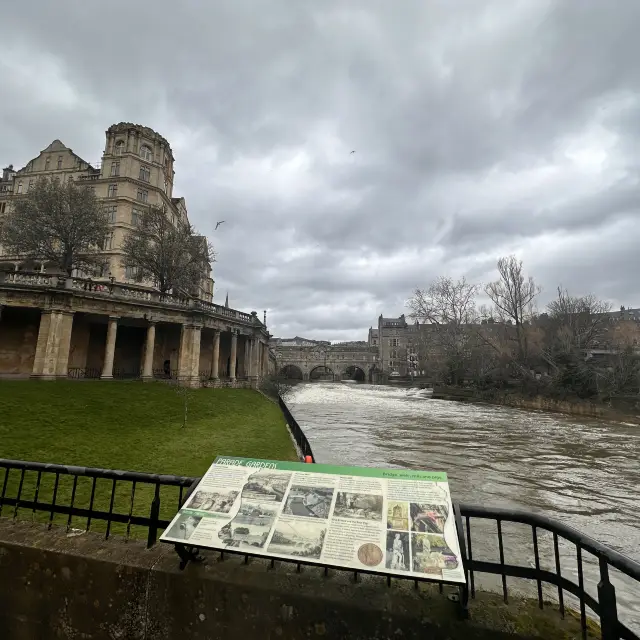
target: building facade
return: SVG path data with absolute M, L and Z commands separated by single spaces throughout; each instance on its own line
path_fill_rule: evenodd
M 169 142 L 158 133 L 147 127 L 130 123 L 119 123 L 111 126 L 106 130 L 104 151 L 100 162 L 92 164 L 81 158 L 59 140 L 55 140 L 21 169 L 15 170 L 12 165 L 4 169 L 0 186 L 0 216 L 9 216 L 16 199 L 27 194 L 41 177 L 52 176 L 64 181 L 72 180 L 91 187 L 106 210 L 111 229 L 103 244 L 104 268 L 94 274 L 74 273 L 79 277 L 90 276 L 97 281 L 125 283 L 143 290 L 153 288 L 153 283 L 139 283 L 134 269 L 124 266 L 122 248 L 127 233 L 133 229 L 145 210 L 152 206 L 162 208 L 173 223 L 189 222 L 185 198 L 174 196 L 174 158 Z M 52 265 L 11 254 L 0 246 L 0 268 L 27 271 L 47 272 L 53 269 Z M 199 298 L 212 301 L 214 284 L 210 264 L 199 283 Z
M 92 280 L 62 277 L 47 273 L 36 274 L 17 271 L 0 271 L 0 377 L 31 377 L 50 380 L 60 378 L 99 378 L 105 380 L 116 378 L 169 379 L 187 386 L 257 386 L 259 380 L 275 368 L 268 349 L 269 332 L 254 312 L 246 313 L 198 299 L 185 299 L 115 283 L 105 288 Z
M 97 273 L 73 273 L 70 278 L 55 265 L 12 254 L 0 246 L 0 377 L 69 378 L 117 378 L 168 379 L 187 386 L 257 386 L 260 379 L 275 370 L 275 361 L 268 347 L 270 334 L 255 312 L 247 313 L 212 303 L 213 287 L 210 264 L 202 275 L 197 296 L 183 297 L 176 292 L 160 294 L 150 282 L 139 282 L 135 273 L 124 265 L 122 247 L 126 234 L 132 230 L 145 209 L 152 206 L 162 209 L 173 224 L 189 221 L 185 199 L 174 195 L 174 157 L 168 141 L 148 127 L 123 122 L 108 128 L 101 162 L 88 163 L 57 139 L 19 170 L 10 165 L 4 169 L 0 183 L 0 222 L 11 215 L 16 200 L 27 195 L 42 176 L 89 185 L 107 212 L 110 230 L 100 252 L 106 266 Z

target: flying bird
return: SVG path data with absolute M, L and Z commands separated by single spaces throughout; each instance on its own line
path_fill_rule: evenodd
M 222 221 L 218 221 L 216 224 L 215 230 L 217 230 L 217 229 L 221 224 L 225 222 L 224 220 Z
M 355 153 L 355 150 L 352 150 L 350 153 L 350 155 Z

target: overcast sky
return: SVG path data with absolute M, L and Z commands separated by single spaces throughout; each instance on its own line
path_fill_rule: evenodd
M 300 336 L 333 340 L 364 339 L 380 313 L 399 316 L 411 291 L 442 275 L 491 281 L 497 257 L 515 252 L 543 288 L 542 306 L 560 282 L 576 294 L 593 292 L 617 305 L 640 306 L 640 37 L 639 0 L 272 0 L 112 2 L 38 1 L 10 3 L 0 17 L 0 163 L 21 167 L 57 137 L 90 163 L 101 159 L 106 127 L 122 120 L 151 126 L 170 141 L 176 160 L 176 195 L 185 196 L 191 220 L 217 247 L 214 300 L 248 311 L 267 309 L 269 329 L 278 337 Z M 216 220 L 227 221 L 214 232 Z

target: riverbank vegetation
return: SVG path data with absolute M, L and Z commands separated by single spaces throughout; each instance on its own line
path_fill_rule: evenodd
M 553 298 L 541 311 L 538 307 L 541 291 L 533 277 L 525 275 L 522 262 L 510 255 L 498 261 L 498 279 L 484 285 L 442 276 L 423 289 L 416 289 L 408 304 L 419 326 L 409 347 L 417 360 L 417 369 L 437 384 L 473 388 L 485 396 L 508 390 L 528 396 L 540 396 L 558 399 L 578 399 L 606 403 L 619 396 L 637 397 L 640 391 L 640 319 L 624 308 L 613 312 L 610 304 L 591 294 L 576 295 L 559 286 Z

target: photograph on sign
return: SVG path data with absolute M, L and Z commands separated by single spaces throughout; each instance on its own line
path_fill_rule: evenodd
M 272 461 L 218 456 L 161 537 L 162 541 L 222 550 L 232 550 L 274 558 L 313 562 L 346 569 L 361 570 L 454 583 L 465 582 L 447 477 L 445 473 L 396 469 L 379 469 Z

